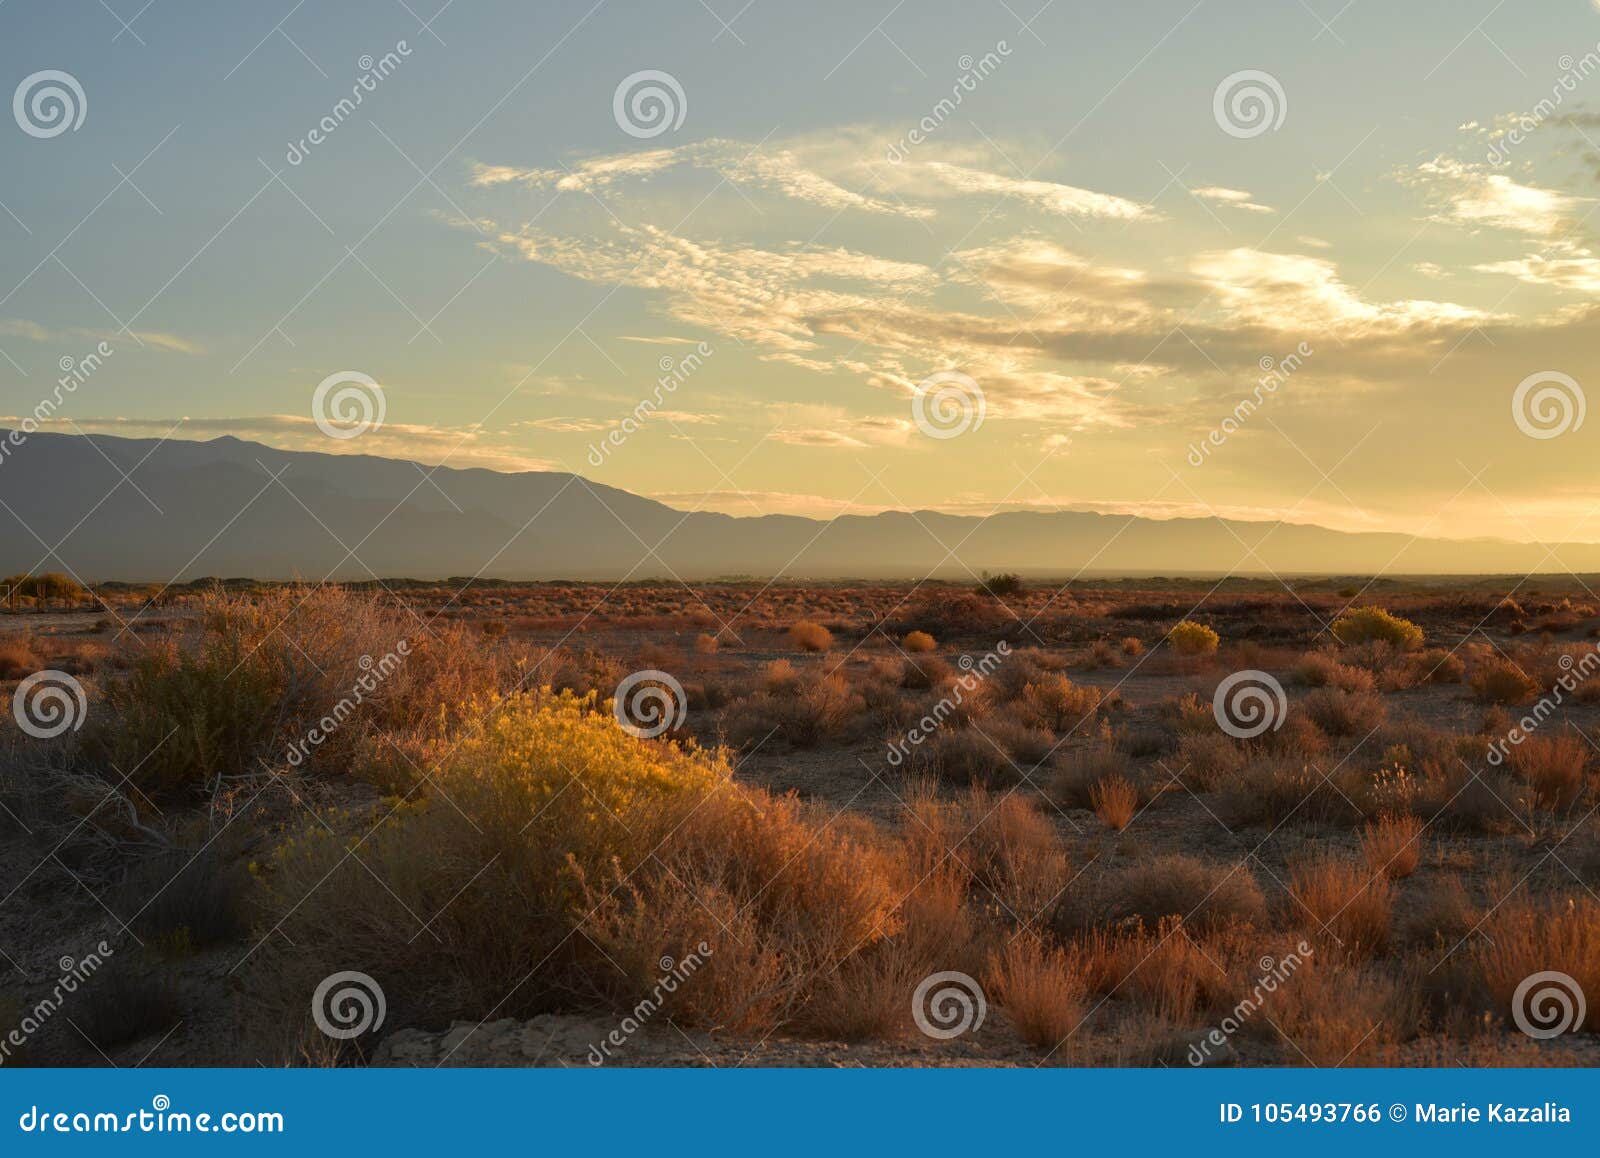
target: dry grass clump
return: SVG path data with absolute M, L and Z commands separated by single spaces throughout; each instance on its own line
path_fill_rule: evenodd
M 611 1002 L 629 1008 L 649 990 L 664 955 L 680 960 L 697 951 L 706 963 L 674 998 L 676 1015 L 729 1026 L 768 1025 L 808 1002 L 821 976 L 854 946 L 871 944 L 890 924 L 895 897 L 885 854 L 846 828 L 813 819 L 800 802 L 734 786 L 721 754 L 633 740 L 589 702 L 566 696 L 521 696 L 479 707 L 482 714 L 437 752 L 429 793 L 396 808 L 352 850 L 350 839 L 314 825 L 282 844 L 264 870 L 264 925 L 281 933 L 262 948 L 261 975 L 281 1014 L 303 1019 L 307 993 L 333 966 L 354 963 L 381 979 L 392 1009 L 418 1021 L 481 1016 L 486 1009 L 523 1017 L 546 1008 Z
M 1368 606 L 1353 609 L 1336 619 L 1329 630 L 1341 644 L 1353 645 L 1377 641 L 1386 643 L 1402 650 L 1413 650 L 1421 646 L 1424 636 L 1422 629 L 1410 621 L 1394 615 L 1379 607 Z
M 1517 988 L 1532 975 L 1556 970 L 1573 979 L 1587 998 L 1587 1018 L 1582 1028 L 1600 1031 L 1600 1002 L 1594 998 L 1600 991 L 1600 904 L 1586 894 L 1538 900 L 1519 892 L 1503 902 L 1486 917 L 1481 927 L 1483 938 L 1474 938 L 1469 952 L 1498 1011 L 1509 1016 Z M 1546 1026 L 1553 1008 L 1543 1006 L 1529 993 L 1521 1005 L 1535 1025 Z M 1548 985 L 1536 985 L 1534 993 Z
M 1571 730 L 1554 734 L 1527 736 L 1522 743 L 1511 747 L 1506 762 L 1513 775 L 1531 788 L 1538 803 L 1543 807 L 1555 810 L 1564 810 L 1572 807 L 1584 790 L 1586 769 L 1590 750 L 1589 744 Z
M 936 647 L 936 641 L 932 635 L 923 631 L 912 631 L 907 633 L 902 641 L 902 645 L 905 651 L 913 654 L 933 652 Z
M 1388 813 L 1364 828 L 1361 841 L 1361 854 L 1368 868 L 1374 873 L 1381 873 L 1393 881 L 1412 875 L 1420 862 L 1422 848 L 1420 837 L 1423 822 L 1416 816 Z
M 1022 779 L 1022 772 L 1006 750 L 985 733 L 975 729 L 944 727 L 935 732 L 931 739 L 912 749 L 906 764 L 910 771 L 928 775 L 955 786 L 990 788 L 1014 785 Z
M 791 625 L 788 631 L 788 637 L 791 644 L 802 651 L 811 652 L 820 652 L 828 650 L 832 645 L 833 640 L 832 633 L 825 627 L 812 621 L 800 621 Z
M 1139 802 L 1139 793 L 1134 784 L 1121 775 L 1112 775 L 1099 780 L 1090 791 L 1092 805 L 1097 816 L 1110 827 L 1119 831 L 1124 830 L 1136 813 Z
M 1174 652 L 1181 656 L 1196 656 L 1213 654 L 1217 651 L 1220 640 L 1218 633 L 1209 626 L 1184 619 L 1168 632 L 1168 641 Z
M 1004 1009 L 1025 1041 L 1040 1048 L 1054 1049 L 1068 1037 L 1084 1019 L 1086 986 L 1073 956 L 1059 947 L 1048 946 L 1038 937 L 1026 935 L 1013 938 L 1002 952 L 991 955 L 988 976 L 997 1003 Z
M 1322 934 L 1333 939 L 1350 959 L 1360 959 L 1382 952 L 1387 946 L 1394 891 L 1388 878 L 1353 860 L 1337 855 L 1311 854 L 1290 862 L 1288 889 L 1297 907 L 1292 915 L 1311 919 Z

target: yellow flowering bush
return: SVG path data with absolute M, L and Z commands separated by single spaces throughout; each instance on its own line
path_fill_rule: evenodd
M 1422 629 L 1414 623 L 1376 606 L 1364 606 L 1350 611 L 1336 619 L 1329 630 L 1340 643 L 1350 645 L 1376 641 L 1391 644 L 1402 650 L 1413 650 L 1422 644 L 1424 637 Z
M 811 976 L 888 930 L 895 894 L 880 853 L 860 841 L 825 828 L 798 802 L 735 785 L 723 752 L 634 739 L 589 697 L 545 690 L 476 705 L 459 733 L 436 740 L 415 790 L 383 805 L 377 825 L 326 816 L 280 846 L 263 872 L 266 925 L 284 936 L 269 938 L 262 962 L 284 1010 L 291 1010 L 331 970 L 358 968 L 378 978 L 391 1005 L 430 1018 L 530 1015 L 550 1007 L 636 1000 L 667 956 L 680 960 L 702 942 L 716 946 L 703 982 L 687 987 L 678 1013 L 720 1024 L 755 1023 L 780 1017 L 807 998 Z
M 1174 626 L 1168 634 L 1169 641 L 1174 651 L 1181 655 L 1208 655 L 1216 652 L 1220 641 L 1218 633 L 1208 626 L 1193 621 L 1185 620 Z

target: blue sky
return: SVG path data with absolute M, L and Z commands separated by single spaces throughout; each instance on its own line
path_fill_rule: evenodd
M 822 514 L 908 506 L 978 512 L 1020 505 L 1270 517 L 1425 533 L 1594 540 L 1591 426 L 1531 438 L 1512 410 L 1519 382 L 1549 374 L 1533 387 L 1581 401 L 1600 264 L 1590 253 L 1600 99 L 1600 16 L 1586 0 L 1540 2 L 1008 3 L 493 3 L 480 0 L 232 5 L 12 0 L 0 6 L 0 76 L 8 93 L 42 69 L 70 73 L 84 93 L 80 127 L 44 137 L 6 120 L 0 142 L 0 414 L 25 417 L 53 390 L 62 365 L 107 341 L 115 352 L 50 415 L 49 428 L 195 438 L 230 432 L 293 448 L 399 455 L 458 466 L 568 469 L 685 507 Z M 317 383 L 348 370 L 380 382 L 384 422 L 353 439 L 328 438 L 311 414 Z M 651 136 L 630 134 L 613 113 L 619 84 L 645 69 L 669 74 L 682 94 L 682 124 Z M 915 420 L 919 384 L 941 370 L 967 376 L 984 418 L 958 437 L 932 437 Z M 1216 114 L 1218 86 L 1245 70 L 1269 75 L 1277 127 L 1229 133 Z M 710 350 L 597 466 L 590 451 L 659 390 L 662 365 Z M 387 53 L 392 64 L 346 116 L 334 109 Z M 927 117 L 932 127 L 894 163 L 886 151 Z M 291 161 L 291 147 L 331 114 L 337 126 Z M 938 111 L 967 76 L 959 108 Z

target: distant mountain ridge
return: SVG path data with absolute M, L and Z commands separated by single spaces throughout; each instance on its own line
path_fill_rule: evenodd
M 927 511 L 848 515 L 826 521 L 783 515 L 738 518 L 714 512 L 687 512 L 565 472 L 512 473 L 444 467 L 432 472 L 415 462 L 362 455 L 285 451 L 227 436 L 202 442 L 34 432 L 0 462 L 0 569 L 65 570 L 84 579 L 165 582 L 206 576 L 351 580 L 403 576 L 425 579 L 462 575 L 515 579 L 709 578 L 734 574 L 804 578 L 967 577 L 983 569 L 1055 576 L 1075 574 L 1448 574 L 1600 571 L 1600 544 L 1569 544 L 1553 548 L 1495 540 L 1418 539 L 1395 533 L 1348 533 L 1310 525 L 1201 518 L 1159 519 L 1076 511 L 999 513 L 986 519 Z

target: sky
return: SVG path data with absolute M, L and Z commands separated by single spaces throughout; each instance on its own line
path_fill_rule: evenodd
M 683 508 L 751 515 L 1068 508 L 1268 519 L 1435 536 L 1600 542 L 1595 454 L 1600 418 L 1582 421 L 1599 345 L 1600 14 L 1589 0 L 1279 0 L 863 2 L 379 0 L 221 5 L 175 0 L 7 0 L 0 4 L 0 94 L 13 93 L 12 120 L 0 120 L 0 417 L 57 430 L 193 439 L 232 434 L 284 447 L 506 470 L 566 470 Z

